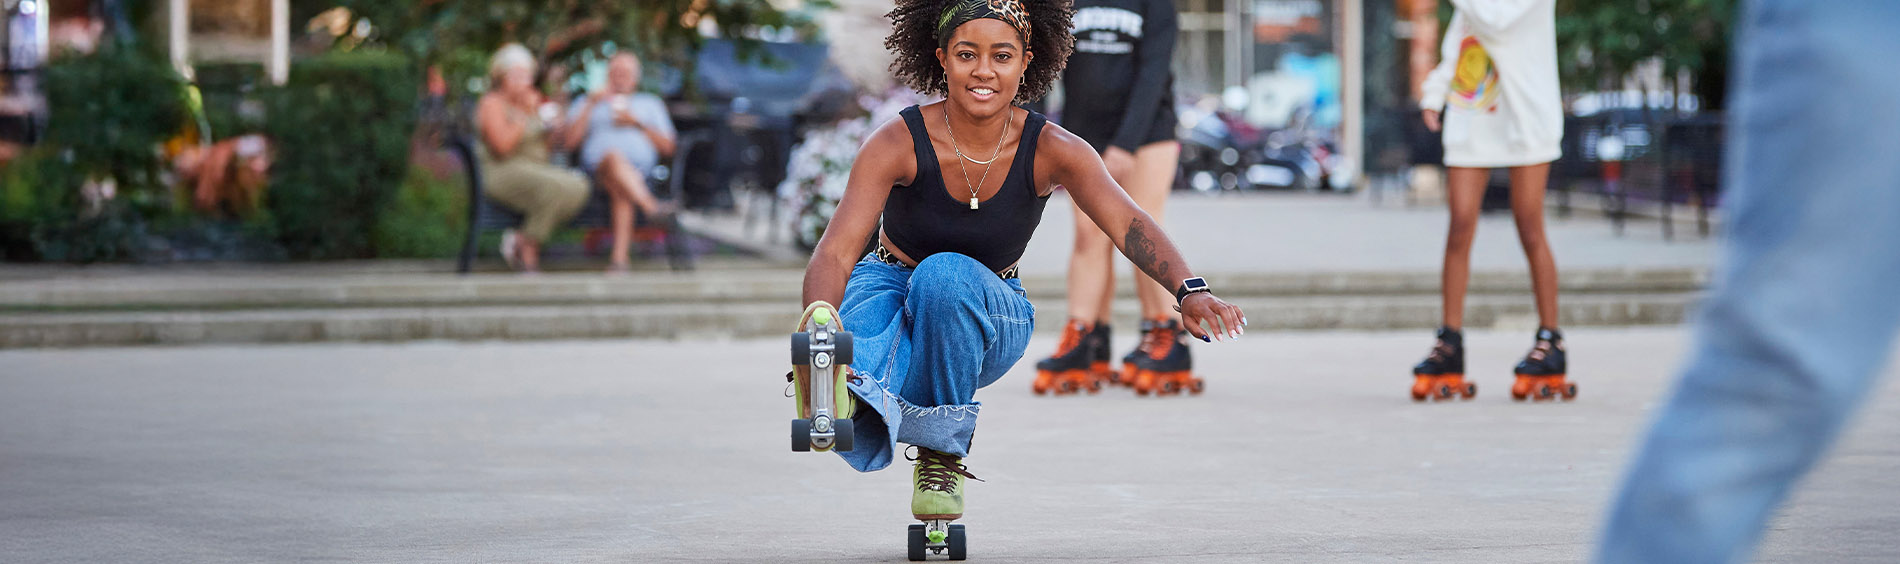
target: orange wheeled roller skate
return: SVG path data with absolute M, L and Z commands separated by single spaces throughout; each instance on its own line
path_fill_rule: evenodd
M 1079 320 L 1073 320 L 1066 326 L 1055 355 L 1037 362 L 1037 376 L 1032 385 L 1032 391 L 1038 395 L 1053 392 L 1058 395 L 1071 394 L 1086 390 L 1090 393 L 1099 393 L 1103 382 L 1102 372 L 1106 371 L 1107 326 L 1099 323 L 1092 327 Z
M 1536 336 L 1536 342 L 1533 348 L 1515 368 L 1516 379 L 1511 390 L 1513 399 L 1520 401 L 1528 400 L 1539 401 L 1559 399 L 1566 401 L 1574 400 L 1577 395 L 1577 384 L 1566 381 L 1567 363 L 1562 334 L 1555 329 L 1540 328 Z
M 1178 321 L 1170 320 L 1157 323 L 1144 341 L 1148 353 L 1135 359 L 1135 375 L 1133 386 L 1138 395 L 1175 395 L 1185 391 L 1197 395 L 1205 390 L 1204 380 L 1193 376 L 1191 355 L 1183 338 L 1185 332 Z
M 1477 391 L 1475 383 L 1465 382 L 1462 336 L 1458 330 L 1442 326 L 1437 333 L 1437 341 L 1427 358 L 1414 367 L 1415 381 L 1411 391 L 1413 401 L 1438 400 L 1447 400 L 1457 397 L 1468 400 L 1474 397 Z

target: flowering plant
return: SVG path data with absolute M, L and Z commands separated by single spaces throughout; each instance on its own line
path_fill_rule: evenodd
M 790 154 L 786 179 L 778 186 L 778 196 L 797 212 L 793 220 L 794 242 L 807 251 L 815 248 L 845 191 L 851 167 L 862 144 L 877 127 L 897 117 L 902 109 L 936 100 L 900 87 L 878 95 L 862 95 L 857 101 L 861 111 L 855 116 L 821 128 L 810 130 Z

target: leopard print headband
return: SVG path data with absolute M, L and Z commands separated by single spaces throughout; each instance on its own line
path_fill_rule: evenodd
M 1017 30 L 1021 39 L 1027 42 L 1030 36 L 1031 28 L 1028 14 L 1021 0 L 953 0 L 940 17 L 935 33 L 941 46 L 949 41 L 952 32 L 963 24 L 978 19 L 989 18 L 1004 22 Z

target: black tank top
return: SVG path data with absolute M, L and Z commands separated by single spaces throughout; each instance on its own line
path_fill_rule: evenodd
M 1047 198 L 1036 190 L 1033 164 L 1037 141 L 1046 117 L 1033 111 L 1028 112 L 1014 160 L 999 190 L 972 211 L 967 199 L 955 198 L 948 193 L 938 159 L 918 106 L 911 106 L 901 112 L 913 140 L 918 169 L 910 186 L 893 186 L 883 210 L 883 232 L 898 249 L 914 261 L 921 261 L 934 253 L 955 252 L 974 258 L 993 271 L 1003 271 L 1019 260 L 1041 219 Z

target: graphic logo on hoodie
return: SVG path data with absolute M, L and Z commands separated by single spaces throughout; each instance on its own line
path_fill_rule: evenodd
M 1462 41 L 1450 86 L 1449 103 L 1457 107 L 1483 111 L 1495 111 L 1499 94 L 1498 71 L 1482 44 L 1474 36 L 1468 36 Z

